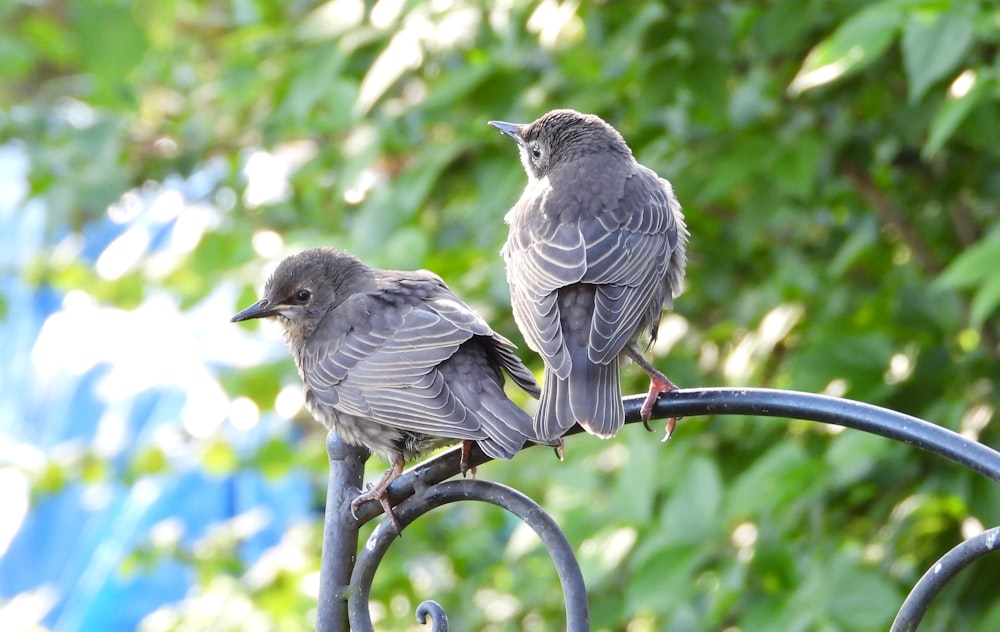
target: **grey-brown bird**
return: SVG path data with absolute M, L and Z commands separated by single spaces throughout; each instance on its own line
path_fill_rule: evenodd
M 493 331 L 483 318 L 457 297 L 437 275 L 424 271 L 409 272 L 374 269 L 346 252 L 317 247 L 284 259 L 266 283 L 262 299 L 232 317 L 232 322 L 275 317 L 284 329 L 286 341 L 305 386 L 306 405 L 313 417 L 350 444 L 365 447 L 392 464 L 380 481 L 352 502 L 352 513 L 364 501 L 377 498 L 399 531 L 386 491 L 391 482 L 401 474 L 405 463 L 439 447 L 463 441 L 463 471 L 468 468 L 468 451 L 473 440 L 492 458 L 509 459 L 534 436 L 531 417 L 511 401 L 504 392 L 504 371 L 521 388 L 537 399 L 540 390 L 532 374 L 514 353 L 514 344 Z
M 540 438 L 557 438 L 575 423 L 601 438 L 615 435 L 625 421 L 619 378 L 619 359 L 624 353 L 648 373 L 652 384 L 641 411 L 644 425 L 659 394 L 676 388 L 669 379 L 643 358 L 638 345 L 648 334 L 650 345 L 656 337 L 662 311 L 679 293 L 685 270 L 688 233 L 681 209 L 670 183 L 636 161 L 621 134 L 597 116 L 564 109 L 551 111 L 530 124 L 488 122 L 515 141 L 529 181 L 521 196 L 505 217 L 510 232 L 503 250 L 515 319 L 530 348 L 541 354 L 545 365 L 542 394 L 534 426 Z M 675 419 L 669 420 L 665 439 L 670 436 Z

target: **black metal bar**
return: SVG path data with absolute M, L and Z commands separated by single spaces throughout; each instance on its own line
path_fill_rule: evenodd
M 681 389 L 661 395 L 654 406 L 651 419 L 712 415 L 729 415 L 742 414 L 808 420 L 854 428 L 910 444 L 964 466 L 995 481 L 1000 483 L 1000 453 L 984 445 L 966 438 L 948 429 L 902 413 L 857 401 L 803 392 L 753 388 L 707 388 L 703 389 Z M 432 485 L 452 477 L 460 472 L 460 450 L 455 448 L 408 470 L 390 486 L 388 493 L 394 504 L 412 495 L 418 480 L 425 485 Z M 627 424 L 640 421 L 639 411 L 645 395 L 624 397 Z M 358 516 L 362 524 L 382 513 L 378 501 L 370 501 L 358 508 Z M 490 460 L 474 444 L 470 461 L 474 467 Z M 575 427 L 566 434 L 571 435 L 582 431 Z
M 370 456 L 366 449 L 352 446 L 342 441 L 333 431 L 327 434 L 327 450 L 330 466 L 325 513 L 316 627 L 318 632 L 347 632 L 349 628 L 347 605 L 347 593 L 357 554 L 360 522 L 354 519 L 350 510 L 350 503 L 360 492 L 363 479 L 365 462 Z
M 572 547 L 554 519 L 529 497 L 507 486 L 483 480 L 466 479 L 443 482 L 429 487 L 421 486 L 417 494 L 393 508 L 400 525 L 404 527 L 430 510 L 453 502 L 473 500 L 493 504 L 512 513 L 536 532 L 551 556 L 564 591 L 568 632 L 586 632 L 590 629 L 589 608 L 584 580 Z M 375 529 L 359 555 L 351 581 L 352 591 L 349 608 L 351 628 L 354 632 L 366 632 L 373 629 L 368 609 L 371 586 L 375 572 L 385 553 L 398 536 L 389 519 L 384 519 Z M 446 619 L 434 617 L 435 629 L 447 629 Z M 428 611 L 426 601 L 418 610 L 418 616 Z M 434 613 L 444 615 L 439 605 Z M 444 628 L 439 627 L 444 620 Z
M 899 412 L 852 400 L 802 392 L 767 389 L 708 388 L 704 389 L 682 389 L 662 395 L 652 410 L 654 418 L 677 417 L 718 414 L 741 414 L 800 419 L 845 426 L 907 443 L 955 462 L 996 482 L 1000 482 L 1000 453 L 982 444 L 962 436 L 946 428 Z M 626 420 L 637 421 L 643 396 L 625 397 Z
M 994 527 L 957 545 L 940 558 L 921 578 L 904 601 L 891 627 L 889 632 L 911 632 L 916 630 L 930 604 L 937 595 L 954 576 L 980 558 L 1000 549 L 1000 527 Z

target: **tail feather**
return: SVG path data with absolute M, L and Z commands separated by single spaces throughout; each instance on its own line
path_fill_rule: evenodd
M 613 437 L 624 424 L 624 408 L 622 404 L 618 362 L 616 357 L 610 364 L 576 363 L 567 379 L 561 379 L 549 370 L 545 372 L 540 403 L 534 422 L 535 431 L 542 439 L 551 440 L 562 435 L 574 425 L 578 424 L 589 433 L 604 438 Z

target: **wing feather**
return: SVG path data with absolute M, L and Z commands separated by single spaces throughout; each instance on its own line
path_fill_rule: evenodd
M 447 369 L 469 354 L 473 338 L 490 341 L 499 349 L 514 345 L 493 333 L 485 321 L 441 284 L 429 286 L 421 296 L 418 280 L 383 289 L 380 293 L 354 295 L 330 313 L 315 332 L 304 359 L 303 373 L 307 388 L 318 403 L 398 429 L 458 439 L 491 440 L 490 449 L 493 456 L 509 455 L 521 447 L 531 426 L 530 419 L 503 395 L 502 365 L 514 378 L 516 383 L 537 392 L 533 377 L 510 350 L 503 350 L 490 360 L 484 346 L 480 352 L 484 359 L 470 368 L 477 374 Z M 518 411 L 523 419 L 498 420 L 485 402 L 498 397 L 510 403 L 503 411 L 511 417 Z M 480 396 L 459 384 L 463 381 L 487 383 Z

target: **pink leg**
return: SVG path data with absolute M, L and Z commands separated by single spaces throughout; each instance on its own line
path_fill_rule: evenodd
M 678 389 L 667 377 L 648 362 L 630 345 L 625 347 L 624 352 L 650 376 L 650 387 L 647 397 L 640 410 L 641 419 L 645 428 L 651 431 L 648 422 L 654 405 L 660 394 Z M 668 440 L 672 434 L 676 424 L 677 418 L 672 416 L 667 423 L 664 441 Z
M 351 503 L 351 510 L 353 517 L 357 519 L 357 508 L 362 504 L 370 500 L 378 500 L 400 537 L 402 528 L 397 518 L 392 510 L 392 506 L 388 497 L 387 490 L 391 483 L 402 474 L 404 467 L 404 459 L 402 454 L 393 455 L 391 466 L 377 483 L 365 492 L 357 496 Z
M 471 449 L 473 444 L 473 440 L 463 440 L 461 444 L 461 449 L 460 470 L 464 478 L 467 472 L 471 472 L 471 478 L 475 479 L 476 473 L 476 468 L 470 465 L 471 453 Z

